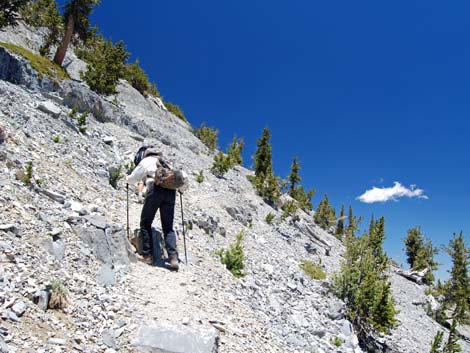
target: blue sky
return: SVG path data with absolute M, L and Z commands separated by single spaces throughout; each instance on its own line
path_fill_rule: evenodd
M 405 264 L 402 241 L 407 229 L 419 224 L 436 245 L 447 243 L 453 232 L 463 230 L 467 238 L 470 233 L 469 191 L 467 185 L 470 178 L 470 99 L 470 19 L 470 3 L 466 1 L 443 2 L 439 1 L 290 1 L 263 0 L 237 1 L 151 1 L 143 2 L 116 0 L 104 0 L 96 9 L 92 19 L 107 37 L 125 42 L 128 49 L 157 84 L 164 98 L 180 105 L 193 126 L 199 126 L 203 121 L 220 129 L 220 145 L 225 147 L 234 135 L 243 136 L 246 142 L 245 163 L 248 167 L 262 128 L 268 125 L 272 134 L 274 172 L 283 177 L 287 176 L 293 156 L 298 154 L 302 165 L 301 175 L 305 186 L 318 190 L 313 200 L 316 206 L 325 192 L 338 210 L 341 203 L 352 204 L 355 213 L 366 217 L 365 226 L 372 213 L 386 218 L 387 236 L 386 249 L 391 257 Z M 391 187 L 398 181 L 407 188 L 415 184 L 428 198 L 401 198 L 383 203 L 363 203 L 356 198 L 373 187 Z M 449 260 L 443 255 L 438 260 L 448 264 Z

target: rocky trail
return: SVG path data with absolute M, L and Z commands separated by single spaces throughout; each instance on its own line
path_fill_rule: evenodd
M 124 80 L 120 82 L 116 97 L 101 97 L 92 92 L 79 79 L 78 71 L 86 65 L 69 52 L 66 63 L 72 79 L 56 85 L 40 82 L 26 60 L 0 47 L 0 125 L 8 134 L 0 148 L 0 352 L 18 353 L 75 352 L 186 352 L 190 353 L 285 352 L 330 352 L 361 353 L 357 335 L 345 315 L 345 305 L 331 293 L 331 277 L 338 270 L 344 251 L 343 243 L 314 224 L 312 213 L 300 213 L 298 222 L 289 218 L 269 225 L 265 219 L 269 212 L 279 219 L 281 214 L 258 197 L 247 177 L 253 172 L 243 167 L 232 168 L 222 179 L 210 173 L 213 155 L 193 133 L 190 126 L 168 112 L 161 101 L 144 97 Z M 125 175 L 125 167 L 145 138 L 151 139 L 174 164 L 181 166 L 190 174 L 190 188 L 184 196 L 184 215 L 189 228 L 187 235 L 188 265 L 182 263 L 178 272 L 137 262 L 126 236 L 126 191 L 123 178 L 118 180 L 114 189 L 110 184 L 110 175 L 120 167 Z M 434 335 L 442 328 L 426 314 L 425 308 L 429 300 L 422 287 L 391 272 L 393 290 L 399 311 L 398 325 L 391 335 L 375 337 L 383 352 L 406 353 L 427 353 Z M 244 234 L 246 277 L 236 280 L 213 253 L 233 243 L 240 232 Z M 37 53 L 42 34 L 22 26 L 0 33 L 0 41 L 17 43 Z M 47 309 L 47 286 L 58 280 L 66 288 L 68 301 L 65 310 Z M 327 276 L 327 280 L 312 280 L 299 266 L 301 258 L 320 264 Z M 131 187 L 130 200 L 131 229 L 138 227 L 141 205 Z M 85 132 L 80 132 L 76 121 L 69 116 L 73 107 L 90 111 Z M 180 204 L 176 201 L 175 220 L 180 256 L 184 261 Z M 33 169 L 31 186 L 24 182 L 25 170 L 30 161 Z M 196 177 L 202 170 L 205 180 L 198 184 Z M 470 352 L 470 344 L 462 342 L 463 352 Z M 158 215 L 153 226 L 160 228 Z

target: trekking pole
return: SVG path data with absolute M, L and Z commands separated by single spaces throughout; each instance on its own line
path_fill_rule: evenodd
M 130 238 L 129 221 L 129 184 L 126 184 L 127 200 L 127 231 L 127 235 L 128 239 Z
M 182 193 L 180 191 L 180 198 L 181 212 L 182 222 L 183 232 L 184 248 L 185 254 L 185 258 L 186 266 L 188 262 L 187 257 L 186 243 L 185 230 L 184 218 L 183 209 Z

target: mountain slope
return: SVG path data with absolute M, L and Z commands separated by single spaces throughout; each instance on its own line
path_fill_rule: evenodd
M 119 84 L 117 97 L 103 98 L 90 91 L 82 82 L 68 81 L 45 88 L 29 77 L 23 87 L 10 82 L 14 76 L 29 75 L 32 70 L 4 70 L 0 82 L 0 125 L 6 128 L 9 138 L 0 148 L 1 172 L 0 254 L 2 258 L 0 297 L 4 310 L 5 341 L 11 352 L 45 351 L 58 347 L 64 351 L 109 352 L 135 352 L 143 344 L 141 337 L 144 328 L 170 323 L 175 331 L 193 330 L 200 336 L 220 336 L 219 352 L 360 352 L 356 336 L 344 315 L 344 304 L 329 292 L 329 281 L 333 272 L 338 269 L 344 249 L 338 240 L 315 225 L 311 214 L 302 214 L 298 223 L 288 219 L 277 225 L 268 225 L 265 220 L 267 213 L 280 214 L 258 197 L 246 177 L 253 172 L 238 166 L 219 179 L 211 174 L 212 156 L 204 145 L 192 134 L 191 127 L 159 106 L 158 102 L 144 97 L 124 81 Z M 192 229 L 186 234 L 190 263 L 177 273 L 135 262 L 126 237 L 126 197 L 124 181 L 120 179 L 117 191 L 109 185 L 110 172 L 128 163 L 144 138 L 151 138 L 167 157 L 190 173 L 190 189 L 184 196 L 185 219 Z M 398 307 L 400 324 L 390 337 L 377 338 L 387 352 L 428 352 L 432 339 L 440 327 L 426 315 L 423 306 L 410 303 L 425 300 L 424 289 L 392 273 L 392 284 Z M 213 252 L 232 243 L 240 231 L 244 232 L 244 244 L 246 255 L 246 277 L 236 280 L 220 263 Z M 61 279 L 69 291 L 69 304 L 65 311 L 43 311 L 33 301 L 34 296 L 50 282 L 52 277 Z M 13 42 L 37 50 L 41 38 L 23 25 L 14 30 L 0 33 L 0 41 Z M 311 280 L 298 266 L 302 258 L 321 264 L 328 276 L 326 281 Z M 74 105 L 94 113 L 88 117 L 86 134 L 79 132 L 76 121 L 67 116 Z M 29 161 L 33 162 L 34 178 L 40 180 L 35 187 L 26 186 L 18 177 Z M 1 48 L 0 63 L 4 68 L 14 62 L 20 67 L 29 66 L 25 60 Z M 141 206 L 132 191 L 130 197 L 131 229 L 137 228 Z M 174 225 L 179 234 L 179 252 L 183 259 L 181 216 L 178 202 Z M 72 54 L 68 54 L 69 67 L 81 68 L 85 65 Z M 206 179 L 200 184 L 194 179 L 201 169 Z M 10 313 L 21 312 L 22 302 L 27 308 L 18 320 Z M 345 342 L 339 347 L 332 343 L 337 337 Z M 464 351 L 470 352 L 469 345 L 463 344 Z M 75 79 L 79 77 L 77 71 L 71 70 Z M 154 225 L 159 228 L 158 216 Z

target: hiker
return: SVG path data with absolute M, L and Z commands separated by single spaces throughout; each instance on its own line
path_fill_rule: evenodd
M 173 173 L 170 165 L 162 159 L 162 154 L 153 147 L 149 147 L 145 152 L 144 157 L 131 174 L 126 179 L 128 184 L 139 182 L 145 177 L 154 178 L 154 182 L 149 185 L 149 189 L 145 198 L 141 214 L 140 225 L 140 235 L 142 243 L 141 254 L 145 263 L 153 263 L 153 243 L 151 227 L 157 211 L 159 208 L 163 234 L 167 251 L 169 257 L 171 269 L 176 270 L 179 268 L 179 262 L 176 243 L 176 236 L 173 227 L 176 193 L 176 188 L 172 188 L 174 180 L 183 180 L 186 184 L 187 178 L 184 172 L 177 171 Z M 165 176 L 169 172 L 172 177 L 171 181 Z M 184 192 L 182 185 L 179 190 Z

